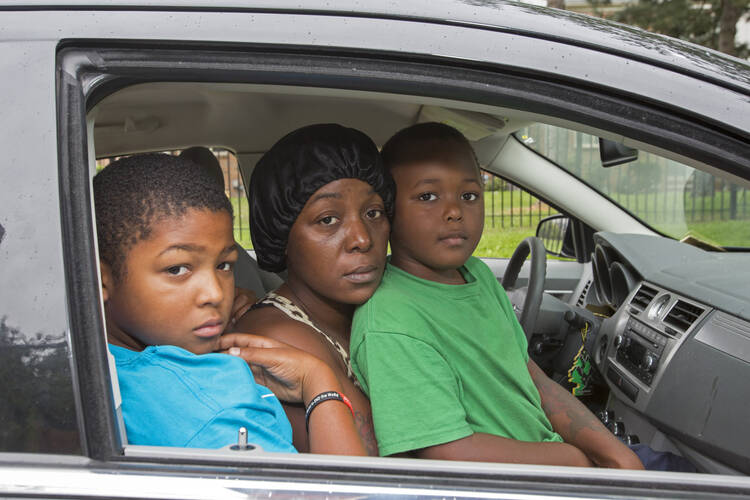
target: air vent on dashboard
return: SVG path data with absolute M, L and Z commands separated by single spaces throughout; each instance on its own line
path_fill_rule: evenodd
M 681 300 L 677 300 L 667 315 L 663 318 L 663 323 L 682 333 L 686 332 L 704 311 L 704 309 Z M 671 334 L 675 332 L 667 332 Z
M 588 280 L 583 287 L 576 304 L 578 307 L 582 307 L 585 305 L 586 299 L 587 296 L 590 288 L 593 282 L 592 280 Z
M 644 311 L 656 295 L 657 295 L 658 291 L 657 290 L 646 285 L 642 284 L 631 300 L 630 304 L 632 309 L 636 310 L 632 312 L 640 312 Z

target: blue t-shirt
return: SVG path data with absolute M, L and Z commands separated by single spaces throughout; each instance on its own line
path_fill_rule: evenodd
M 251 371 L 243 359 L 224 354 L 211 354 L 197 355 L 176 346 L 148 346 L 142 353 L 110 344 L 109 348 L 115 359 L 122 401 L 122 408 L 128 442 L 132 444 L 179 447 L 218 448 L 237 442 L 239 428 L 244 426 L 248 433 L 248 443 L 260 445 L 265 451 L 296 452 L 292 444 L 292 429 L 279 401 L 271 391 L 255 382 Z

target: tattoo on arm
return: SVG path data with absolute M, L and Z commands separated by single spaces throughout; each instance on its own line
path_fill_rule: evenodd
M 563 428 L 554 429 L 560 434 L 564 434 L 566 441 L 573 441 L 577 438 L 580 431 L 587 429 L 597 432 L 609 432 L 599 421 L 582 403 L 545 375 L 536 373 L 533 379 L 541 396 L 542 408 L 550 421 L 555 421 L 559 427 L 562 423 L 559 417 L 564 414 L 567 418 L 567 425 L 563 424 Z
M 355 424 L 368 454 L 371 456 L 379 456 L 378 448 L 373 426 L 372 417 L 370 413 L 365 414 L 359 411 L 355 411 Z

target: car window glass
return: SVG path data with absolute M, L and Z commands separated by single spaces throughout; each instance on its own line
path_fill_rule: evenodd
M 681 239 L 691 236 L 720 247 L 750 247 L 750 190 L 708 173 L 646 151 L 638 151 L 638 158 L 634 161 L 607 168 L 602 167 L 597 137 L 572 130 L 539 123 L 517 131 L 516 136 L 523 144 L 552 161 L 573 175 L 581 179 L 647 224 L 670 237 Z
M 485 215 L 484 229 L 479 243 L 474 253 L 476 257 L 502 258 L 510 258 L 519 242 L 529 236 L 534 236 L 539 222 L 542 218 L 559 212 L 524 189 L 496 175 L 483 170 Z

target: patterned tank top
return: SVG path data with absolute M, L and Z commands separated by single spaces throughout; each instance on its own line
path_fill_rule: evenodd
M 253 309 L 265 306 L 272 306 L 277 308 L 291 318 L 307 325 L 320 334 L 326 341 L 332 345 L 343 361 L 347 371 L 347 376 L 357 388 L 361 388 L 359 383 L 354 374 L 351 365 L 349 355 L 345 348 L 338 342 L 333 339 L 314 324 L 306 313 L 289 299 L 274 292 L 269 292 L 265 297 L 252 306 Z

